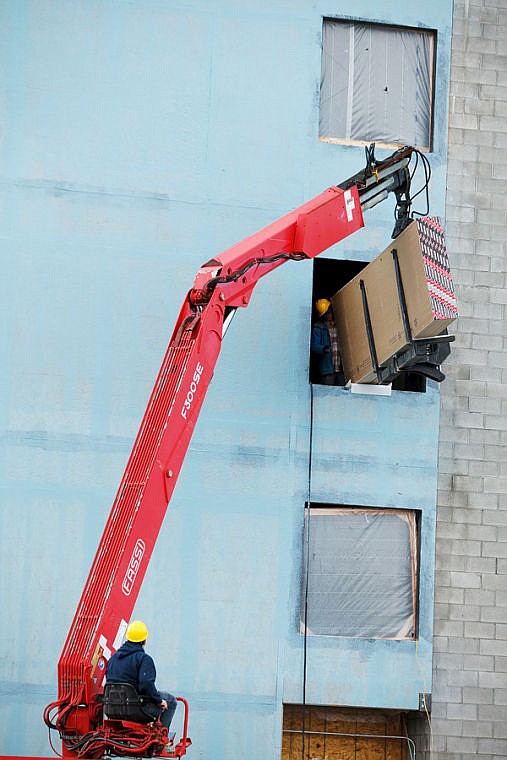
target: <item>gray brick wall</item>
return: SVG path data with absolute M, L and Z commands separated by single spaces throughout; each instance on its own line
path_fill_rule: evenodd
M 461 312 L 452 354 L 445 367 L 447 379 L 441 386 L 441 415 L 435 594 L 435 623 L 432 722 L 420 720 L 417 727 L 419 756 L 434 760 L 507 759 L 507 294 L 507 0 L 458 0 L 454 6 L 454 25 L 452 42 L 446 234 Z

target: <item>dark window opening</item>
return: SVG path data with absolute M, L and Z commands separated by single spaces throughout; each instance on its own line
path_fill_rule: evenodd
M 392 390 L 415 392 L 423 393 L 426 392 L 426 378 L 423 376 L 413 372 L 401 372 L 398 376 L 392 383 Z
M 313 261 L 312 318 L 312 325 L 319 321 L 319 315 L 316 309 L 316 304 L 319 299 L 331 300 L 335 293 L 361 271 L 365 267 L 367 262 L 348 260 L 339 260 L 320 258 Z M 321 362 L 319 354 L 311 349 L 310 354 L 310 383 L 324 384 L 321 377 Z M 345 378 L 340 378 L 340 385 L 345 385 Z
M 334 295 L 366 266 L 368 262 L 353 260 L 338 260 L 319 257 L 313 261 L 312 310 L 312 326 L 320 319 L 315 305 L 319 299 L 331 300 Z M 426 392 L 426 377 L 414 372 L 402 372 L 392 383 L 392 389 L 398 391 L 421 392 Z M 321 375 L 321 358 L 315 351 L 310 350 L 309 381 L 314 384 L 329 384 L 323 382 Z M 346 384 L 346 379 L 342 374 L 334 385 L 342 385 Z

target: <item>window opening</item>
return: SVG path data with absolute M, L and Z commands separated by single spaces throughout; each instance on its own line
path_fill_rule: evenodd
M 313 261 L 312 318 L 312 325 L 310 345 L 310 383 L 345 386 L 345 378 L 340 370 L 341 361 L 335 357 L 337 353 L 339 357 L 339 340 L 337 335 L 330 334 L 328 348 L 326 334 L 328 327 L 327 319 L 331 317 L 334 323 L 334 317 L 330 301 L 334 294 L 366 266 L 366 262 L 354 261 L 339 261 L 322 257 Z M 322 300 L 329 302 L 327 314 L 320 314 L 317 307 Z M 326 380 L 331 371 L 335 372 L 331 383 Z M 333 347 L 336 354 L 333 358 Z
M 415 758 L 415 744 L 408 734 L 408 714 L 402 711 L 314 705 L 283 704 L 282 760 L 301 760 L 302 738 L 303 723 L 305 736 L 305 757 L 314 760 L 343 760 L 343 758 L 355 758 L 355 760 L 406 760 Z
M 436 37 L 436 31 L 328 18 L 323 18 L 319 138 L 326 141 L 357 144 L 374 142 L 388 146 L 412 145 L 424 150 L 432 150 L 433 102 Z
M 348 506 L 313 505 L 305 512 L 305 520 L 311 519 L 311 529 L 307 532 L 305 527 L 303 584 L 300 620 L 300 632 L 305 632 L 305 597 L 307 601 L 307 635 L 323 635 L 370 638 L 403 639 L 416 639 L 419 552 L 418 547 L 418 513 L 413 510 Z M 308 575 L 308 590 L 305 596 L 305 585 Z
M 320 318 L 315 305 L 319 299 L 325 299 L 330 301 L 337 291 L 355 277 L 369 263 L 356 260 L 341 260 L 329 259 L 321 256 L 313 261 L 312 310 L 312 336 L 313 334 L 313 327 Z M 392 390 L 418 392 L 426 392 L 426 378 L 415 372 L 402 372 L 392 383 Z M 321 374 L 321 356 L 318 351 L 312 350 L 312 337 L 310 337 L 309 382 L 315 384 L 329 384 L 323 382 Z M 343 375 L 336 378 L 335 385 L 342 386 L 346 383 L 346 379 Z
M 393 390 L 401 391 L 422 393 L 426 392 L 426 378 L 420 374 L 409 372 L 402 372 L 394 379 L 391 385 Z

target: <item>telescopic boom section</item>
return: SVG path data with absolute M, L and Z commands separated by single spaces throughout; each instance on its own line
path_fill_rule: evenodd
M 59 699 L 45 709 L 46 724 L 59 730 L 62 738 L 83 736 L 96 725 L 99 713 L 95 696 L 102 692 L 106 662 L 113 651 L 120 646 L 183 462 L 220 351 L 226 317 L 235 309 L 247 305 L 254 287 L 260 278 L 288 259 L 312 258 L 364 225 L 357 186 L 343 188 L 333 187 L 205 264 L 199 271 L 182 307 L 107 522 L 59 662 Z M 74 743 L 64 741 L 63 756 L 75 756 Z

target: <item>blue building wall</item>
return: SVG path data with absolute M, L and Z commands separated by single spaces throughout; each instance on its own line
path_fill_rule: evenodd
M 0 629 L 0 751 L 5 754 L 50 755 L 41 709 L 57 695 L 56 664 L 182 299 L 203 261 L 363 167 L 363 149 L 322 143 L 317 139 L 322 16 L 351 14 L 350 6 L 326 0 L 254 1 L 79 0 L 5 0 L 0 5 L 0 225 L 2 255 L 1 388 L 1 607 L 5 623 Z M 247 310 L 238 314 L 230 329 L 136 608 L 150 628 L 150 650 L 157 662 L 159 685 L 190 698 L 192 758 L 280 757 L 282 702 L 302 702 L 303 641 L 298 629 L 304 503 L 308 497 L 311 397 L 307 374 L 313 264 L 307 262 L 280 267 L 259 285 Z M 418 692 L 430 691 L 438 393 L 434 386 L 425 394 L 394 393 L 389 399 L 354 396 L 343 390 L 314 387 L 311 494 L 312 500 L 415 508 L 422 511 L 419 643 L 310 637 L 308 644 L 307 702 L 416 709 Z M 354 18 L 434 28 L 439 32 L 431 212 L 444 216 L 447 104 L 452 2 L 394 2 L 383 8 L 371 0 L 357 0 Z M 389 200 L 366 218 L 367 226 L 326 255 L 370 260 L 389 243 L 393 206 Z

